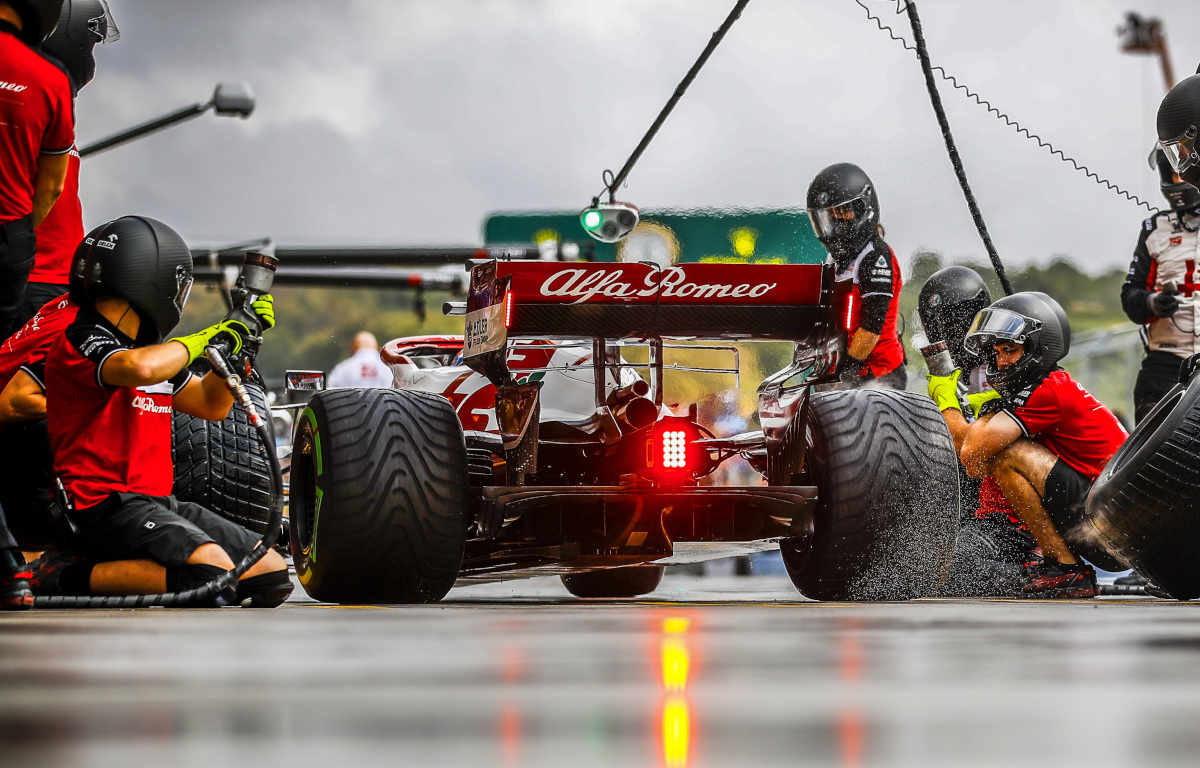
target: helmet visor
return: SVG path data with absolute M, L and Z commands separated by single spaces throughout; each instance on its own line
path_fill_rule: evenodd
M 1196 140 L 1197 136 L 1197 130 L 1195 126 L 1189 126 L 1188 130 L 1175 139 L 1159 142 L 1174 171 L 1182 177 L 1187 170 L 1200 164 L 1200 156 L 1197 152 Z
M 813 229 L 819 240 L 824 241 L 837 239 L 855 231 L 856 223 L 862 220 L 867 214 L 867 204 L 864 196 L 860 196 L 839 204 L 825 207 L 807 209 Z
M 96 36 L 101 44 L 107 44 L 117 41 L 120 37 L 120 32 L 114 21 L 106 0 L 99 0 L 101 13 L 89 19 L 87 25 L 90 32 Z
M 186 268 L 181 265 L 176 268 L 176 276 L 177 288 L 173 301 L 177 310 L 182 313 L 190 295 L 194 279 L 191 270 Z
M 1041 325 L 1038 322 L 1006 309 L 990 307 L 982 310 L 975 317 L 964 341 L 964 346 L 969 352 L 978 355 L 983 353 L 997 342 L 1009 342 L 1024 343 L 1031 332 Z

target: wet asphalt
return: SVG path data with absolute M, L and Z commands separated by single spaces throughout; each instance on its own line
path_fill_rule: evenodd
M 639 600 L 582 602 L 569 596 L 555 578 L 458 588 L 439 605 L 390 608 L 334 607 L 298 599 L 272 612 L 240 609 L 0 613 L 0 765 L 41 766 L 664 766 L 1192 766 L 1200 759 L 1200 604 L 1128 598 L 1070 602 L 934 600 L 881 604 L 819 604 L 801 599 L 784 577 L 667 577 L 657 592 Z

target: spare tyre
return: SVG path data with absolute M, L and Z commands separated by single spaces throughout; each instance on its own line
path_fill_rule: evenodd
M 383 389 L 337 389 L 315 393 L 301 414 L 293 445 L 289 502 L 292 552 L 298 579 L 307 593 L 317 600 L 340 603 L 397 604 L 437 602 L 456 582 L 464 552 L 469 522 L 467 454 L 462 426 L 447 398 L 424 392 Z
M 928 397 L 912 392 L 878 389 L 812 393 L 807 406 L 805 468 L 819 490 L 812 535 L 783 540 L 781 551 L 788 574 L 801 593 L 813 599 L 839 601 L 878 600 L 906 600 L 934 594 L 947 576 L 955 552 L 959 521 L 959 486 L 958 463 L 951 437 L 938 409 Z
M 244 411 L 236 403 L 223 421 L 210 421 L 175 411 L 173 417 L 172 454 L 175 473 L 173 494 L 180 500 L 197 503 L 246 528 L 260 534 L 265 533 L 274 498 L 271 465 L 257 434 Z M 256 408 L 266 418 L 268 430 L 274 440 L 273 424 L 263 387 L 248 381 L 246 387 Z
M 1087 517 L 1084 524 L 1106 550 L 1178 600 L 1190 600 L 1200 596 L 1200 512 L 1200 377 L 1193 377 L 1189 385 L 1173 388 L 1139 424 L 1107 464 L 1089 493 Z

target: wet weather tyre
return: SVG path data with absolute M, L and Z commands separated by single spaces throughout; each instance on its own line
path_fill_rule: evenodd
M 1200 560 L 1200 377 L 1194 377 L 1188 387 L 1177 386 L 1143 419 L 1107 464 L 1089 492 L 1087 524 L 1107 552 L 1130 566 L 1175 599 L 1188 600 L 1200 597 L 1200 573 L 1195 566 Z
M 564 575 L 561 578 L 564 585 L 572 595 L 582 598 L 632 598 L 652 592 L 658 587 L 663 575 L 664 566 L 645 565 L 603 569 Z
M 226 418 L 219 422 L 198 418 L 176 411 L 173 415 L 172 453 L 175 471 L 173 493 L 179 500 L 197 503 L 256 533 L 264 533 L 274 497 L 269 460 L 256 432 L 245 413 L 236 403 Z M 268 430 L 274 440 L 273 424 L 264 391 L 259 385 L 247 382 L 246 386 L 258 412 L 267 417 Z
M 298 580 L 311 597 L 325 602 L 368 604 L 404 604 L 437 602 L 454 586 L 463 556 L 467 532 L 467 455 L 462 428 L 448 400 L 436 394 L 386 389 L 339 389 L 315 394 L 301 415 L 292 453 L 289 513 L 293 556 Z
M 947 575 L 954 556 L 959 522 L 959 487 L 957 459 L 949 433 L 937 408 L 927 397 L 910 392 L 890 390 L 853 390 L 811 394 L 805 426 L 807 463 L 819 490 L 812 536 L 782 541 L 781 550 L 789 576 L 802 594 L 813 599 L 830 601 L 905 600 L 934 594 Z

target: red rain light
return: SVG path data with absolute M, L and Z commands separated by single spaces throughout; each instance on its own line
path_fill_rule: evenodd
M 504 324 L 506 329 L 511 329 L 512 324 L 514 300 L 512 290 L 505 293 L 504 305 L 505 303 L 504 318 Z
M 652 432 L 647 447 L 646 465 L 649 472 L 660 477 L 690 476 L 695 473 L 701 457 L 699 448 L 694 443 L 699 437 L 699 433 L 695 426 L 686 419 L 678 418 L 667 418 L 659 422 Z
M 847 295 L 845 322 L 845 328 L 848 333 L 853 330 L 854 293 L 852 292 Z

